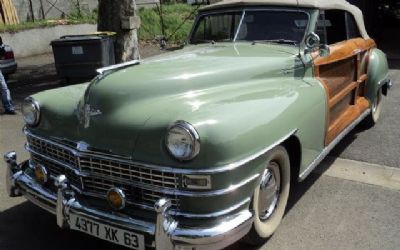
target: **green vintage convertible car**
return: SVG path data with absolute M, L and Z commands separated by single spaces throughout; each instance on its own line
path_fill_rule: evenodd
M 221 249 L 243 238 L 251 244 L 261 244 L 273 234 L 283 217 L 291 184 L 307 177 L 336 144 L 360 122 L 372 125 L 376 123 L 381 112 L 382 99 L 391 86 L 386 56 L 365 31 L 361 10 L 345 1 L 301 0 L 227 0 L 202 8 L 199 12 L 186 46 L 180 50 L 141 61 L 134 61 L 98 70 L 99 74 L 92 82 L 38 93 L 26 99 L 23 105 L 27 140 L 26 147 L 32 158 L 19 164 L 13 151 L 5 155 L 7 166 L 7 189 L 10 196 L 24 195 L 28 200 L 56 215 L 57 225 L 79 231 L 134 249 L 154 248 L 159 249 Z

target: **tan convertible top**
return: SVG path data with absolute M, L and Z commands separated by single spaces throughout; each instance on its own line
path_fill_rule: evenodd
M 225 7 L 240 6 L 260 6 L 265 5 L 286 6 L 290 6 L 295 7 L 299 4 L 300 7 L 308 7 L 321 9 L 325 10 L 334 9 L 344 10 L 350 12 L 354 17 L 356 21 L 359 28 L 360 32 L 364 39 L 368 39 L 369 37 L 365 28 L 363 16 L 361 10 L 357 7 L 349 3 L 345 0 L 298 0 L 297 4 L 297 0 L 223 0 L 216 3 L 202 8 L 202 10 L 208 10 L 217 9 Z

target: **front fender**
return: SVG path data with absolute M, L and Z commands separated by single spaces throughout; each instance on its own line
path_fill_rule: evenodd
M 378 49 L 373 49 L 370 54 L 367 75 L 366 92 L 366 96 L 370 103 L 374 103 L 378 90 L 387 82 L 385 81 L 388 77 L 388 72 L 389 70 L 387 58 L 384 52 Z

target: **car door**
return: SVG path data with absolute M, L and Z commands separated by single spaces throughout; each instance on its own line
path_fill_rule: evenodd
M 321 13 L 317 32 L 321 38 L 321 42 L 329 45 L 330 53 L 328 57 L 322 57 L 318 56 L 314 61 L 314 68 L 316 77 L 322 82 L 327 93 L 327 115 L 325 145 L 329 144 L 347 127 L 369 108 L 369 102 L 365 97 L 365 86 L 367 78 L 367 72 L 368 55 L 371 48 L 375 47 L 375 42 L 371 39 L 363 39 L 358 28 L 354 18 L 350 13 L 342 10 L 326 10 Z

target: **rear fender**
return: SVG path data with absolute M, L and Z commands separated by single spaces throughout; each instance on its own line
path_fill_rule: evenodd
M 389 71 L 388 63 L 386 55 L 381 50 L 377 49 L 373 49 L 370 54 L 367 75 L 368 76 L 366 86 L 366 96 L 371 104 L 375 100 L 378 90 L 384 87 L 383 89 L 386 93 L 389 81 L 388 71 Z

